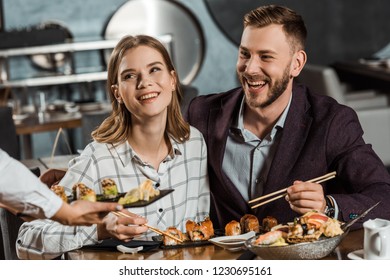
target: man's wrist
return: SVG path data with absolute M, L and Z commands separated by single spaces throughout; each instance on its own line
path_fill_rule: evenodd
M 335 218 L 335 205 L 333 199 L 329 196 L 325 196 L 326 205 L 324 213 L 329 217 L 334 218 Z

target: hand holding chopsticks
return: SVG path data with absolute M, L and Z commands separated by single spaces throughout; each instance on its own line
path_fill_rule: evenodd
M 285 188 L 278 191 L 262 196 L 259 197 L 255 199 L 248 201 L 249 204 L 271 197 L 273 197 L 274 198 L 271 198 L 267 200 L 250 207 L 253 209 L 266 204 L 273 201 L 283 197 L 287 194 L 287 188 Z M 306 181 L 319 184 L 336 177 L 336 173 L 335 171 L 326 174 L 322 176 Z M 279 196 L 274 197 L 272 196 L 278 195 L 276 194 L 280 194 Z
M 183 240 L 167 232 L 161 230 L 157 228 L 151 226 L 147 224 L 143 224 L 143 226 L 145 226 L 149 229 L 161 235 L 164 235 L 181 243 Z M 124 213 L 119 211 L 114 211 L 116 212 L 111 212 L 115 215 L 119 217 L 121 216 L 123 217 L 132 218 L 132 217 Z

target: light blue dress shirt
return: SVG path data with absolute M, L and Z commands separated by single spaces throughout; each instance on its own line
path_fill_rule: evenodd
M 240 192 L 246 201 L 257 197 L 263 195 L 263 187 L 266 181 L 270 167 L 278 145 L 280 141 L 280 137 L 291 102 L 291 97 L 286 108 L 274 126 L 269 134 L 264 137 L 264 139 L 260 139 L 255 135 L 244 127 L 243 119 L 245 100 L 245 96 L 242 100 L 239 112 L 232 124 L 230 128 L 223 160 L 223 170 L 227 176 Z

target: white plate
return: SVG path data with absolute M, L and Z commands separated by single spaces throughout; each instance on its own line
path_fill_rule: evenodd
M 80 109 L 80 111 L 85 112 L 89 111 L 93 111 L 100 110 L 102 108 L 102 104 L 98 102 L 93 102 L 89 103 L 79 103 L 78 105 Z
M 21 121 L 28 117 L 28 114 L 21 114 L 17 115 L 15 114 L 12 116 L 14 121 Z
M 244 234 L 233 236 L 222 236 L 209 239 L 209 242 L 226 249 L 234 251 L 240 250 L 244 248 L 245 241 L 250 238 L 256 235 L 255 231 L 251 231 L 249 232 Z
M 364 253 L 363 249 L 359 249 L 361 250 L 357 250 L 352 252 L 347 255 L 348 258 L 352 260 L 364 260 Z

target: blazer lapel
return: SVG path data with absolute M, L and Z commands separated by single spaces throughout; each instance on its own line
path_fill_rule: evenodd
M 210 116 L 208 126 L 208 140 L 209 149 L 208 147 L 209 155 L 208 159 L 218 177 L 222 179 L 225 190 L 223 190 L 228 196 L 234 198 L 235 202 L 242 204 L 240 206 L 243 210 L 247 208 L 247 204 L 243 203 L 244 199 L 237 199 L 238 197 L 242 197 L 241 194 L 224 173 L 222 169 L 222 165 L 228 134 L 233 118 L 238 112 L 243 95 L 241 87 L 230 94 L 228 94 L 217 103 L 212 106 L 210 110 Z
M 294 87 L 292 101 L 286 120 L 282 133 L 281 139 L 270 169 L 267 179 L 266 188 L 265 187 L 266 193 L 272 192 L 282 187 L 286 187 L 293 182 L 289 182 L 289 181 L 293 174 L 289 176 L 294 165 L 306 141 L 312 121 L 312 117 L 307 113 L 310 106 L 306 99 L 306 95 L 298 88 Z

